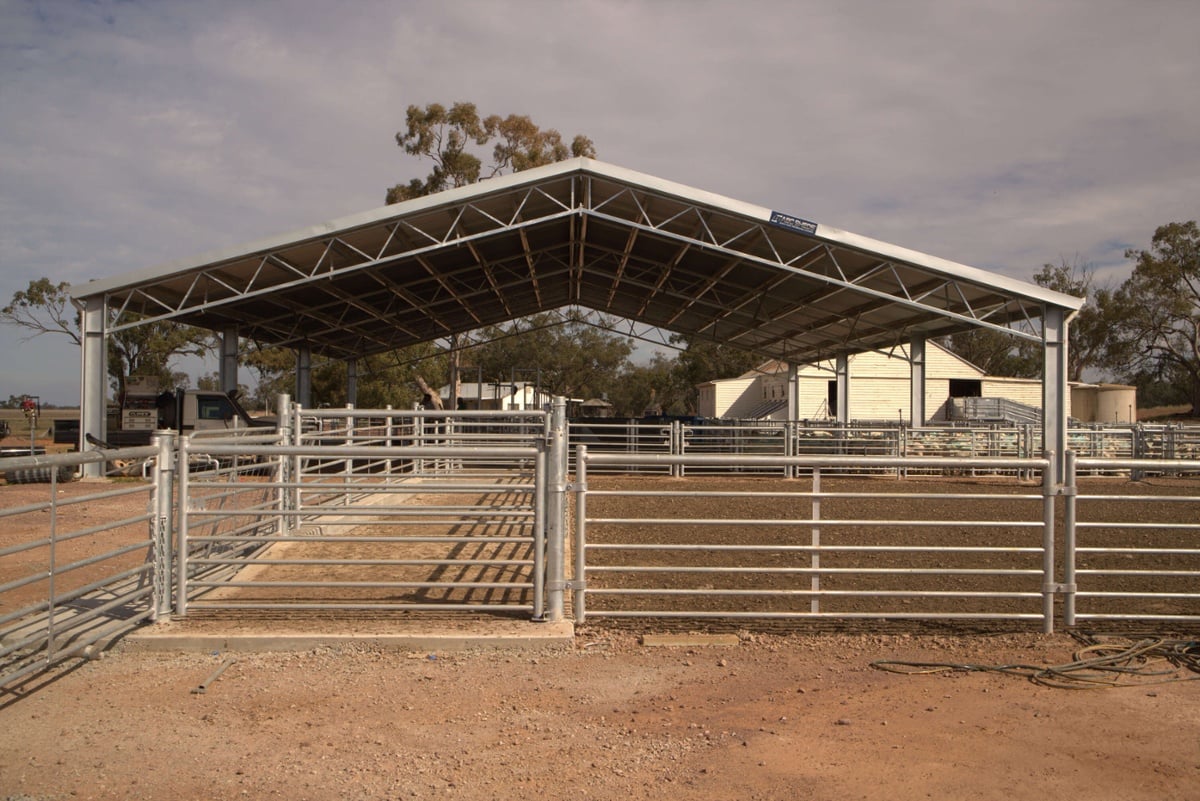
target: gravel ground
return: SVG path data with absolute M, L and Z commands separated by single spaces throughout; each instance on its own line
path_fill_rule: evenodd
M 1013 634 L 992 636 L 760 635 L 742 632 L 732 645 L 710 645 L 699 635 L 673 647 L 648 647 L 637 634 L 584 627 L 570 650 L 412 653 L 351 646 L 294 653 L 167 655 L 116 651 L 101 659 L 61 669 L 21 694 L 0 696 L 0 797 L 11 799 L 170 799 L 229 798 L 352 799 L 456 798 L 472 801 L 526 795 L 599 799 L 1011 799 L 1015 798 L 1192 799 L 1200 782 L 1200 684 L 1189 682 L 1078 691 L 1051 688 L 992 672 L 901 676 L 871 668 L 873 660 L 1051 664 L 1071 661 L 1072 640 L 1062 635 Z
M 1060 633 L 893 630 L 825 632 L 743 630 L 721 640 L 698 632 L 674 646 L 646 646 L 646 634 L 707 626 L 651 623 L 582 626 L 569 649 L 549 651 L 487 650 L 434 653 L 351 645 L 292 653 L 154 654 L 120 645 L 98 660 L 69 663 L 0 697 L 0 799 L 269 798 L 304 799 L 503 798 L 525 793 L 600 799 L 997 799 L 1086 796 L 1091 799 L 1193 799 L 1200 784 L 1200 683 L 1171 682 L 1081 691 L 1051 688 L 995 672 L 951 672 L 906 676 L 873 669 L 877 659 L 984 665 L 1070 663 L 1078 643 Z M 23 487 L 0 487 L 3 505 L 19 505 Z M 86 522 L 107 511 L 95 506 L 70 512 Z M 1113 492 L 1140 492 L 1136 484 L 1107 481 Z M 2 537 L 27 537 L 10 524 Z

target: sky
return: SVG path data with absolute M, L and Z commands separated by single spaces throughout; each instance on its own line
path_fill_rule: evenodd
M 1200 218 L 1200 47 L 1200 4 L 1192 0 L 1019 0 L 659 1 L 254 0 L 0 0 L 0 306 L 38 277 L 75 283 L 147 268 L 376 208 L 390 185 L 426 175 L 431 165 L 406 156 L 394 141 L 410 104 L 474 102 L 483 114 L 527 114 L 541 127 L 592 138 L 600 160 L 1015 278 L 1030 279 L 1044 263 L 1088 265 L 1098 282 L 1120 282 L 1129 274 L 1128 248 L 1147 248 L 1158 225 Z M 62 406 L 79 402 L 79 353 L 70 339 L 0 325 L 0 400 L 25 393 Z

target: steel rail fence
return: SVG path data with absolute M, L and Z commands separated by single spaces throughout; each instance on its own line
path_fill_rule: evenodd
M 1064 624 L 1150 620 L 1189 625 L 1200 622 L 1198 508 L 1200 430 L 1177 426 L 1093 426 L 1071 429 L 1065 483 L 1054 485 L 1049 458 L 1032 455 L 1038 435 L 1028 427 L 976 426 L 819 425 L 809 422 L 592 421 L 568 426 L 559 401 L 553 410 L 454 412 L 435 410 L 292 409 L 272 434 L 257 428 L 179 436 L 160 431 L 157 446 L 5 460 L 6 466 L 53 471 L 46 502 L 0 509 L 0 520 L 36 514 L 48 520 L 48 535 L 0 548 L 0 686 L 7 686 L 148 621 L 199 609 L 500 611 L 560 620 L 569 595 L 574 617 L 913 619 L 1036 621 L 1050 631 L 1059 600 Z M 1005 491 L 931 491 L 919 481 L 853 487 L 875 475 L 995 478 Z M 60 474 L 97 461 L 131 484 L 58 496 Z M 76 524 L 74 509 L 145 496 L 147 512 Z M 782 489 L 723 490 L 706 484 L 723 478 L 781 478 Z M 689 478 L 661 487 L 602 487 L 620 474 Z M 725 510 L 709 517 L 687 510 L 690 499 L 719 499 Z M 894 509 L 916 498 L 924 511 L 906 516 Z M 1055 573 L 1055 534 L 1063 541 L 1061 577 Z M 944 533 L 969 531 L 960 545 L 947 545 Z M 568 532 L 569 498 L 575 502 L 574 530 Z M 641 502 L 643 509 L 604 506 Z
M 298 473 L 259 485 L 280 502 L 254 511 L 258 524 L 245 531 L 205 533 L 197 527 L 239 521 L 246 508 L 207 507 L 195 500 L 198 489 L 217 499 L 242 485 L 237 482 L 181 476 L 182 497 L 178 565 L 175 614 L 199 610 L 328 610 L 521 612 L 537 619 L 545 613 L 545 449 L 522 444 L 495 446 L 362 445 L 363 439 L 346 438 L 357 444 L 318 442 L 241 449 L 260 459 L 302 465 Z M 236 445 L 186 443 L 185 449 L 220 459 L 238 449 Z M 325 464 L 329 457 L 355 468 L 327 474 L 304 467 Z M 512 440 L 531 441 L 532 429 L 512 432 Z M 359 465 L 373 465 L 372 472 L 359 471 Z M 332 499 L 352 497 L 349 505 Z
M 1088 459 L 1067 453 L 1069 485 L 1065 488 L 1067 553 L 1064 578 L 1067 589 L 1064 616 L 1067 625 L 1100 621 L 1154 621 L 1193 626 L 1200 622 L 1200 493 L 1195 478 L 1200 475 L 1200 459 Z M 1098 491 L 1114 487 L 1101 485 L 1090 493 L 1079 486 L 1074 476 L 1112 470 L 1124 471 L 1142 480 L 1116 485 L 1121 492 Z
M 46 526 L 46 535 L 0 548 L 0 687 L 10 687 L 69 658 L 93 653 L 97 645 L 155 618 L 161 611 L 162 538 L 159 513 L 165 506 L 161 485 L 140 482 L 90 491 L 82 485 L 72 485 L 69 495 L 59 481 L 60 473 L 72 474 L 85 464 L 126 462 L 169 454 L 169 443 L 158 446 L 5 459 L 5 470 L 45 469 L 48 476 L 45 501 L 0 509 L 0 526 L 16 526 L 33 515 Z M 147 512 L 130 516 L 126 510 L 129 498 L 145 498 Z
M 968 424 L 964 422 L 919 426 L 895 422 L 855 421 L 845 426 L 826 420 L 689 419 L 593 420 L 570 422 L 571 446 L 585 445 L 593 452 L 678 455 L 694 454 L 914 456 L 940 456 L 960 458 L 1037 458 L 1042 452 L 1040 428 L 1030 424 Z M 1200 459 L 1200 426 L 1092 423 L 1072 425 L 1068 430 L 1068 445 L 1082 458 L 1117 459 Z M 683 466 L 643 465 L 598 465 L 596 469 L 611 472 L 636 469 L 647 473 L 689 469 Z M 712 472 L 746 472 L 747 468 L 723 467 L 708 468 Z M 1111 463 L 1092 469 L 1097 474 L 1111 474 L 1115 469 Z M 939 466 L 910 472 L 914 474 L 938 474 Z M 789 468 L 782 467 L 783 474 L 790 476 Z M 982 467 L 968 468 L 978 474 Z
M 663 456 L 593 453 L 584 445 L 576 457 L 574 552 L 573 574 L 569 580 L 577 623 L 597 617 L 764 619 L 794 618 L 957 619 L 1039 621 L 1044 631 L 1054 630 L 1055 488 L 1051 459 L 953 459 L 944 457 L 780 456 L 711 455 Z M 653 491 L 589 487 L 593 467 L 615 469 L 625 462 L 636 468 L 681 466 L 689 472 L 726 466 L 781 472 L 789 467 L 812 476 L 788 489 L 770 492 L 705 491 L 703 483 Z M 940 491 L 923 498 L 917 485 L 907 493 L 835 491 L 849 469 L 894 470 L 932 468 L 1003 470 L 1041 478 L 1035 486 L 1017 482 L 1003 494 Z M 850 512 L 871 500 L 883 500 L 886 512 L 893 512 L 898 497 L 938 506 L 943 517 L 864 517 Z M 723 513 L 710 519 L 663 513 L 702 498 L 720 498 Z M 956 546 L 943 543 L 938 532 L 949 527 L 973 531 L 982 542 Z M 640 501 L 652 514 L 595 510 L 613 500 Z M 973 517 L 967 510 L 973 503 L 1002 501 L 1010 516 L 997 518 L 995 507 Z M 881 555 L 892 560 L 884 566 L 876 562 Z M 1026 515 L 1015 516 L 1024 502 Z

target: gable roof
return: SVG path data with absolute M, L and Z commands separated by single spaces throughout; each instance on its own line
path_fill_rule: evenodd
M 337 358 L 355 358 L 467 332 L 537 313 L 580 309 L 747 350 L 783 361 L 806 363 L 865 350 L 886 350 L 919 335 L 933 338 L 978 326 L 1003 329 L 1036 340 L 1036 323 L 1048 305 L 1074 312 L 1084 301 L 1031 284 L 860 236 L 815 222 L 589 159 L 574 159 L 350 216 L 262 241 L 155 268 L 70 287 L 77 302 L 102 297 L 110 311 L 109 332 L 155 320 L 172 320 L 220 331 L 236 326 L 241 336 Z

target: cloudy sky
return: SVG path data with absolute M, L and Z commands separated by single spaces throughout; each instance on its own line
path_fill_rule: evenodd
M 1087 262 L 1104 281 L 1127 276 L 1126 247 L 1147 247 L 1158 224 L 1200 217 L 1200 3 L 1190 0 L 943 0 L 807 2 L 544 1 L 204 0 L 0 0 L 0 306 L 36 277 L 75 282 L 137 270 L 380 206 L 387 186 L 426 174 L 430 165 L 407 160 L 393 140 L 409 103 L 474 101 L 485 114 L 527 113 L 541 126 L 592 137 L 601 160 L 1026 280 L 1045 262 Z M 0 398 L 27 393 L 60 405 L 78 401 L 78 353 L 69 341 L 0 325 Z

